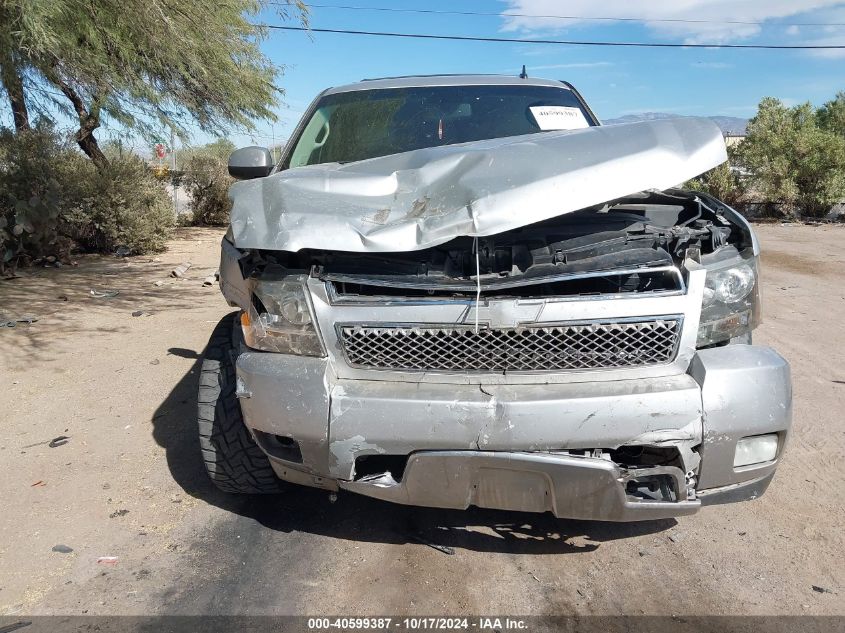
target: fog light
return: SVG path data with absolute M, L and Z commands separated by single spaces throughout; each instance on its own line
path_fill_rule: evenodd
M 738 467 L 761 463 L 773 460 L 776 457 L 778 445 L 778 434 L 768 434 L 765 435 L 746 437 L 738 441 L 736 446 L 734 462 L 734 467 Z

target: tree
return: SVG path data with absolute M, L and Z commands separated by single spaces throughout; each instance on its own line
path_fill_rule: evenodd
M 845 137 L 845 91 L 839 91 L 834 99 L 825 103 L 818 111 L 819 124 L 824 128 L 839 134 L 840 136 Z
M 105 117 L 149 136 L 164 136 L 160 130 L 173 128 L 184 138 L 189 125 L 196 124 L 204 131 L 218 134 L 234 128 L 254 129 L 254 119 L 276 119 L 273 111 L 283 92 L 274 85 L 281 71 L 259 50 L 267 29 L 254 23 L 259 13 L 271 4 L 267 0 L 41 0 L 0 0 L 0 78 L 14 115 L 18 131 L 28 126 L 28 108 L 47 114 L 52 103 L 78 119 L 75 141 L 100 169 L 109 164 L 94 135 Z M 271 3 L 281 15 L 306 22 L 307 10 L 302 0 Z
M 35 119 L 29 130 L 16 132 L 0 127 L 0 277 L 12 273 L 20 264 L 31 263 L 46 255 L 68 260 L 71 251 L 76 249 L 112 252 L 120 245 L 137 254 L 161 250 L 170 234 L 174 223 L 172 202 L 162 183 L 156 180 L 141 158 L 128 152 L 111 152 L 108 169 L 100 170 L 77 149 L 72 139 L 47 120 Z
M 728 161 L 684 184 L 684 188 L 705 192 L 733 207 L 738 208 L 742 206 L 746 200 L 746 188 L 744 183 L 732 166 L 736 165 L 737 159 L 734 148 L 728 147 Z
M 14 35 L 21 27 L 21 17 L 20 12 L 17 8 L 4 0 L 0 0 L 0 93 L 5 93 L 13 116 L 13 120 L 16 131 L 20 133 L 31 129 L 30 120 L 25 98 L 21 68 L 23 64 L 19 50 L 15 45 L 16 39 Z
M 187 146 L 177 151 L 177 161 L 178 165 L 185 165 L 193 158 L 198 155 L 213 156 L 226 164 L 231 153 L 235 151 L 236 147 L 234 143 L 228 139 L 224 138 L 219 138 L 209 143 L 201 146 Z
M 227 225 L 232 204 L 228 196 L 229 186 L 235 181 L 229 176 L 227 168 L 228 158 L 236 146 L 227 139 L 218 139 L 204 146 L 187 148 L 179 152 L 179 160 L 185 173 L 183 182 L 191 199 L 192 223 L 198 225 Z
M 737 156 L 741 165 L 749 172 L 749 183 L 753 193 L 769 203 L 793 213 L 798 212 L 811 216 L 822 215 L 845 196 L 845 137 L 820 124 L 824 117 L 808 103 L 789 108 L 775 98 L 767 97 L 760 102 L 757 114 L 749 121 L 747 136 L 737 149 Z

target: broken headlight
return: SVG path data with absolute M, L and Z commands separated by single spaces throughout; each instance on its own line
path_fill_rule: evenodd
M 735 259 L 708 266 L 705 284 L 697 343 L 699 348 L 728 342 L 732 339 L 748 335 L 759 324 L 760 316 L 757 263 L 756 258 L 752 257 L 747 259 Z
M 242 313 L 241 322 L 245 341 L 248 346 L 257 350 L 307 356 L 325 356 L 325 352 L 316 329 L 305 285 L 307 275 L 297 275 L 275 280 L 257 280 L 253 289 L 253 301 L 249 310 Z

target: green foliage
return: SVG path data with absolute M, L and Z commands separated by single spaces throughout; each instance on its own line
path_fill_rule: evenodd
M 809 103 L 789 108 L 775 98 L 765 98 L 760 103 L 757 115 L 749 121 L 747 138 L 737 147 L 737 157 L 741 165 L 749 172 L 748 181 L 756 196 L 788 213 L 819 217 L 828 212 L 832 205 L 845 198 L 845 137 L 820 124 L 824 117 L 816 112 Z
M 31 88 L 26 102 L 35 113 L 51 113 L 51 102 L 80 120 L 76 139 L 81 148 L 101 166 L 108 162 L 92 137 L 103 116 L 152 138 L 171 128 L 186 137 L 190 125 L 212 132 L 238 128 L 253 129 L 255 119 L 276 119 L 274 109 L 282 92 L 275 85 L 281 71 L 260 50 L 267 29 L 257 25 L 264 10 L 306 24 L 307 8 L 301 0 L 274 2 L 265 0 L 43 0 L 0 0 L 0 68 L 0 80 L 8 90 L 18 84 Z
M 181 149 L 177 150 L 177 167 L 181 168 L 188 164 L 191 159 L 199 155 L 208 156 L 212 156 L 226 163 L 229 157 L 237 148 L 233 142 L 225 138 L 219 138 L 210 143 L 200 146 L 187 146 Z
M 110 161 L 113 160 L 119 160 L 133 156 L 139 156 L 135 151 L 131 144 L 125 143 L 121 137 L 116 140 L 109 140 L 102 144 L 102 151 Z
M 68 235 L 83 249 L 98 252 L 113 252 L 120 246 L 127 247 L 132 254 L 159 252 L 163 250 L 175 224 L 172 203 L 163 184 L 158 181 L 140 158 L 130 155 L 112 160 L 105 170 L 93 170 L 80 197 L 72 209 L 68 210 L 64 218 Z
M 17 135 L 6 129 L 0 129 L 0 269 L 13 268 L 23 259 L 29 259 L 49 254 L 58 255 L 68 247 L 67 243 L 62 241 L 59 228 L 64 213 L 77 191 L 75 184 L 79 179 L 77 173 L 85 173 L 88 162 L 48 124 L 40 123 L 31 130 Z
M 118 246 L 127 246 L 134 254 L 161 250 L 171 233 L 174 222 L 171 202 L 162 184 L 157 181 L 142 160 L 134 156 L 116 157 L 105 171 L 99 171 L 71 143 L 48 124 L 39 123 L 32 130 L 14 134 L 6 129 L 0 129 L 0 270 L 13 269 L 20 263 L 50 255 L 63 259 L 74 246 L 93 251 L 112 252 Z
M 228 188 L 234 181 L 228 174 L 227 164 L 229 155 L 235 147 L 228 141 L 218 141 L 200 148 L 195 148 L 192 155 L 184 165 L 185 175 L 183 182 L 191 197 L 192 225 L 228 225 L 231 202 L 228 197 Z
M 707 193 L 735 208 L 741 208 L 747 200 L 747 193 L 745 184 L 733 168 L 731 170 L 731 165 L 736 163 L 735 153 L 732 148 L 728 148 L 728 161 L 692 180 L 684 184 L 684 188 Z
M 845 138 L 845 91 L 840 91 L 833 100 L 826 102 L 818 111 L 819 125 L 823 128 L 831 131 Z

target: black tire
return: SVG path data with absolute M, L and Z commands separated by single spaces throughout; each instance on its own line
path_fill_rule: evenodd
M 238 313 L 232 313 L 223 318 L 215 327 L 204 354 L 200 370 L 198 396 L 198 414 L 199 440 L 206 469 L 211 479 L 218 488 L 228 493 L 257 494 L 268 494 L 280 492 L 281 487 L 267 457 L 258 446 L 244 423 L 239 402 L 236 396 L 236 377 L 233 362 L 233 333 Z

